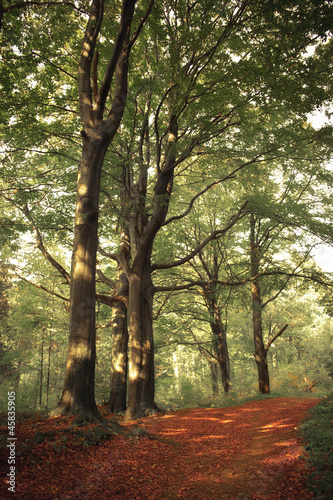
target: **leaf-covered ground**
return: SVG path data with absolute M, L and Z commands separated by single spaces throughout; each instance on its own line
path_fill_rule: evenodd
M 133 427 L 133 423 L 126 425 L 132 430 L 130 438 L 122 435 L 103 439 L 103 431 L 90 436 L 90 442 L 99 441 L 98 445 L 86 445 L 79 428 L 77 435 L 64 431 L 69 423 L 69 419 L 25 420 L 17 423 L 16 465 L 17 469 L 15 494 L 8 492 L 6 482 L 8 470 L 6 449 L 1 460 L 1 499 L 18 498 L 23 500 L 42 499 L 75 499 L 150 500 L 173 499 L 204 500 L 239 499 L 306 500 L 312 498 L 306 487 L 306 471 L 302 457 L 302 449 L 296 428 L 305 417 L 307 410 L 317 404 L 319 400 L 304 398 L 278 398 L 247 403 L 237 407 L 181 410 L 144 418 Z M 148 434 L 142 434 L 138 429 L 144 429 Z

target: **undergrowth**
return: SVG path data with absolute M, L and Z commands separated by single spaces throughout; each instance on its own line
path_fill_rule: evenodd
M 305 455 L 307 466 L 309 470 L 308 483 L 308 488 L 313 494 L 315 500 L 325 500 L 333 498 L 333 393 L 325 398 L 315 407 L 309 413 L 309 418 L 302 424 L 301 429 L 302 435 L 305 442 Z

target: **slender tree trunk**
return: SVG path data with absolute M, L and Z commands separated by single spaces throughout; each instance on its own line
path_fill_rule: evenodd
M 207 358 L 211 372 L 212 378 L 212 393 L 213 397 L 215 397 L 219 395 L 219 391 L 218 374 L 218 362 L 214 359 L 209 359 Z
M 127 386 L 128 364 L 128 337 L 127 314 L 127 309 L 126 300 L 128 300 L 128 281 L 126 276 L 122 269 L 118 267 L 117 280 L 114 292 L 119 298 L 123 297 L 124 301 L 120 300 L 114 303 L 112 307 L 112 337 L 111 360 L 111 387 L 110 398 L 106 406 L 113 413 L 117 413 L 126 411 L 127 403 Z
M 223 388 L 225 393 L 228 393 L 230 388 L 230 360 L 228 350 L 226 331 L 221 318 L 220 312 L 218 306 L 214 297 L 211 297 L 210 301 L 210 305 L 211 311 L 214 316 L 214 322 L 211 322 L 211 327 L 214 338 L 214 345 L 215 351 L 217 356 L 221 374 Z
M 41 409 L 42 403 L 42 398 L 43 378 L 43 374 L 44 354 L 44 328 L 43 330 L 41 346 L 41 350 L 40 367 L 40 378 L 39 397 L 39 409 Z
M 252 295 L 252 304 L 253 326 L 255 360 L 258 372 L 259 388 L 259 392 L 263 394 L 269 394 L 270 390 L 269 374 L 267 360 L 267 352 L 265 348 L 263 340 L 262 321 L 262 300 L 259 279 L 255 277 L 252 281 L 251 291 Z M 251 214 L 251 237 L 251 276 L 254 277 L 258 275 L 259 271 L 259 254 L 260 250 L 256 242 L 255 233 L 255 217 Z
M 52 334 L 50 330 L 49 332 L 49 341 L 48 352 L 47 371 L 46 389 L 45 404 L 45 408 L 48 408 L 49 397 L 50 377 L 51 358 L 52 346 Z M 52 327 L 52 322 L 51 325 Z

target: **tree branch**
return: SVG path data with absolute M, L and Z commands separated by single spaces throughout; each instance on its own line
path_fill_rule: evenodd
M 33 286 L 38 289 L 42 289 L 42 290 L 67 302 L 69 302 L 69 298 L 67 298 L 48 289 L 42 285 L 33 283 L 16 272 L 16 275 L 23 281 Z
M 86 28 L 80 59 L 78 73 L 79 97 L 79 106 L 81 119 L 83 127 L 87 123 L 92 107 L 92 93 L 90 76 L 91 78 L 91 66 L 95 47 L 98 35 L 99 34 L 103 18 L 104 10 L 104 0 L 93 0 L 91 7 L 89 18 Z
M 96 269 L 96 273 L 100 281 L 104 283 L 111 288 L 114 288 L 115 286 L 115 282 L 106 277 L 100 269 Z
M 31 6 L 48 6 L 52 5 L 65 6 L 70 6 L 75 10 L 81 13 L 86 15 L 88 13 L 87 12 L 75 6 L 76 5 L 72 2 L 64 1 L 59 2 L 51 1 L 43 1 L 39 2 L 35 1 L 29 1 L 25 2 L 17 3 L 7 7 L 4 7 L 2 10 L 3 13 L 5 13 L 12 10 L 20 8 L 25 8 Z
M 289 325 L 287 323 L 280 331 L 269 340 L 265 348 L 266 353 L 272 344 L 286 329 Z
M 237 222 L 244 212 L 245 207 L 247 206 L 248 202 L 245 202 L 235 215 L 230 219 L 228 223 L 223 229 L 214 231 L 199 245 L 191 252 L 185 257 L 176 261 L 168 263 L 164 263 L 156 264 L 152 265 L 152 270 L 163 269 L 168 269 L 179 266 L 187 262 L 197 255 L 209 242 L 222 236 Z
M 155 0 L 151 0 L 145 15 L 141 21 L 137 30 L 133 36 L 129 44 L 129 50 L 130 50 L 137 39 L 147 19 L 154 4 Z
M 123 111 L 127 94 L 127 82 L 128 58 L 131 46 L 129 44 L 130 28 L 135 8 L 136 0 L 123 0 L 120 25 L 116 40 L 106 69 L 104 74 L 95 108 L 98 118 L 102 119 L 104 111 L 106 100 L 110 90 L 113 77 L 116 74 L 115 88 L 113 102 L 110 114 L 108 119 L 109 124 L 112 128 L 112 132 L 117 130 Z
M 35 223 L 33 219 L 30 211 L 26 203 L 25 206 L 21 208 L 22 211 L 25 215 L 31 224 L 33 228 L 37 244 L 37 248 L 41 251 L 43 255 L 46 259 L 65 279 L 68 284 L 70 284 L 71 278 L 69 274 L 50 254 L 45 247 L 40 233 L 38 228 Z

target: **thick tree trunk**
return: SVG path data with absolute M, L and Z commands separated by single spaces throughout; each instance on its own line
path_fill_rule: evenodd
M 252 297 L 253 319 L 254 348 L 255 350 L 255 360 L 257 365 L 259 385 L 259 392 L 263 394 L 269 394 L 270 388 L 269 376 L 267 358 L 267 352 L 264 346 L 262 328 L 262 314 L 261 307 L 260 288 L 257 282 L 252 282 Z
M 59 404 L 52 414 L 74 413 L 78 420 L 103 420 L 97 408 L 94 393 L 96 348 L 95 325 L 95 287 L 96 257 L 98 242 L 98 217 L 100 181 L 104 158 L 107 150 L 118 129 L 124 112 L 128 89 L 128 60 L 130 49 L 130 31 L 136 0 L 123 0 L 118 33 L 98 92 L 95 76 L 92 72 L 92 64 L 96 44 L 103 21 L 104 0 L 93 0 L 83 42 L 78 70 L 79 106 L 82 127 L 83 149 L 78 171 L 74 237 L 73 244 L 70 297 L 70 325 L 69 348 L 63 392 Z M 107 118 L 104 119 L 105 106 L 113 80 L 114 81 L 112 106 Z M 96 88 L 92 91 L 91 80 Z M 92 99 L 94 93 L 94 103 Z
M 127 386 L 128 364 L 128 343 L 127 308 L 126 302 L 128 299 L 128 281 L 124 272 L 119 267 L 117 276 L 117 280 L 114 292 L 119 297 L 123 297 L 124 301 L 118 300 L 112 307 L 112 337 L 111 360 L 111 387 L 110 398 L 106 406 L 112 413 L 126 412 L 127 403 Z
M 252 298 L 253 329 L 254 341 L 255 361 L 257 366 L 259 386 L 259 392 L 263 394 L 269 394 L 270 390 L 269 374 L 267 360 L 267 352 L 264 345 L 262 326 L 262 300 L 260 286 L 258 278 L 254 278 L 259 274 L 259 250 L 255 236 L 255 219 L 253 215 L 251 215 L 251 276 L 253 277 L 251 289 Z
M 165 220 L 168 210 L 168 205 L 172 190 L 178 126 L 176 116 L 171 114 L 169 122 L 169 130 L 165 161 L 162 168 L 158 168 L 158 175 L 154 191 L 154 197 L 153 212 L 149 220 L 145 204 L 147 180 L 147 170 L 143 167 L 137 187 L 129 185 L 129 191 L 136 192 L 136 203 L 133 211 L 128 219 L 130 246 L 132 257 L 132 267 L 129 266 L 129 257 L 123 259 L 123 265 L 129 279 L 129 379 L 128 406 L 126 414 L 126 420 L 133 420 L 157 409 L 154 399 L 154 349 L 152 315 L 154 288 L 151 276 L 151 256 L 155 237 Z
M 109 141 L 104 137 L 97 142 L 85 137 L 82 156 L 78 171 L 77 194 L 71 275 L 70 302 L 70 339 L 63 393 L 57 407 L 51 414 L 54 415 L 66 413 L 75 414 L 79 420 L 85 420 L 102 419 L 95 403 L 94 388 L 96 351 L 95 340 L 95 283 L 96 257 L 98 241 L 98 211 L 101 169 Z

